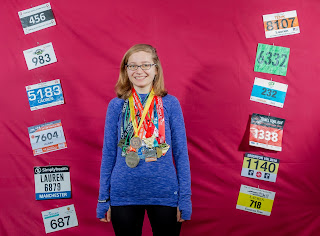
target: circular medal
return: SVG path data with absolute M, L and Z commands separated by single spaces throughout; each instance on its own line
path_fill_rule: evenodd
M 140 160 L 137 153 L 135 152 L 129 152 L 126 156 L 125 160 L 128 167 L 132 168 L 136 167 L 139 163 Z
M 162 155 L 162 148 L 158 147 L 156 147 L 157 157 L 158 158 L 160 158 Z
M 140 148 L 142 144 L 142 140 L 138 137 L 132 137 L 130 141 L 130 144 L 133 148 L 138 149 Z

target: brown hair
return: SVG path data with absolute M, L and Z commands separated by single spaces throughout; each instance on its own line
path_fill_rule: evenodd
M 128 62 L 129 57 L 133 54 L 140 51 L 143 51 L 151 54 L 153 62 L 157 65 L 156 66 L 157 73 L 153 81 L 153 88 L 155 95 L 163 97 L 163 96 L 167 95 L 167 90 L 165 89 L 164 82 L 163 72 L 162 67 L 155 48 L 150 45 L 146 44 L 137 44 L 133 46 L 125 53 L 125 54 L 121 62 L 119 78 L 116 84 L 115 89 L 118 97 L 124 99 L 128 99 L 131 94 L 131 90 L 133 86 L 128 77 L 127 71 L 126 69 L 126 65 Z

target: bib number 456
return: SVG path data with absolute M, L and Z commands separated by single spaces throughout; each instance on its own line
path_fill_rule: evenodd
M 40 13 L 40 15 L 38 14 L 36 14 L 30 17 L 29 22 L 31 24 L 35 24 L 40 22 L 41 21 L 45 21 L 46 19 L 45 15 L 44 13 Z

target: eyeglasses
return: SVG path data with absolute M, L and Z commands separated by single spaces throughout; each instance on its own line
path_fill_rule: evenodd
M 138 65 L 130 64 L 132 65 L 128 64 L 126 66 L 129 70 L 134 71 L 138 70 L 139 66 L 142 70 L 149 70 L 152 66 L 156 66 L 156 64 L 146 64 Z

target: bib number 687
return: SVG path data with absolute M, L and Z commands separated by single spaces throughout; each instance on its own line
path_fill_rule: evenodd
M 69 222 L 70 216 L 65 216 L 65 217 L 51 220 L 50 225 L 52 229 L 56 229 L 57 227 L 62 228 L 66 225 L 67 227 L 69 224 Z M 66 218 L 66 222 L 65 224 L 65 220 Z

